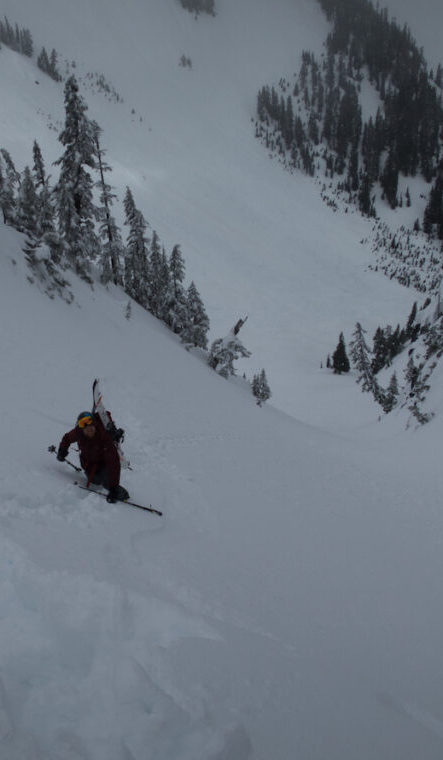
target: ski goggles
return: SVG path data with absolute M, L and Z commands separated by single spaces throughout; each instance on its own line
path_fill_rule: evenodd
M 78 427 L 83 428 L 92 424 L 93 424 L 93 419 L 91 415 L 86 415 L 88 416 L 84 416 L 79 419 L 78 418 L 77 425 Z

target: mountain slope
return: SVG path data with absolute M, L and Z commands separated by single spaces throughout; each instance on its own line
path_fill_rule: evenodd
M 319 361 L 335 346 L 339 331 L 359 319 L 371 330 L 380 322 L 405 321 L 414 295 L 381 275 L 367 272 L 369 253 L 360 242 L 368 227 L 356 214 L 344 219 L 321 203 L 309 179 L 287 175 L 263 153 L 250 124 L 257 88 L 290 67 L 296 46 L 320 46 L 326 28 L 313 3 L 219 2 L 219 16 L 196 21 L 175 2 L 134 0 L 129 10 L 116 3 L 21 2 L 0 4 L 11 19 L 31 28 L 36 42 L 75 58 L 91 114 L 101 124 L 119 198 L 130 183 L 145 214 L 167 245 L 179 242 L 213 319 L 213 337 L 226 333 L 240 314 L 250 312 L 243 340 L 255 353 L 244 369 L 265 365 L 277 404 L 297 417 L 267 405 L 259 410 L 244 380 L 225 381 L 210 370 L 198 354 L 188 353 L 164 326 L 133 304 L 131 320 L 126 318 L 127 297 L 115 288 L 90 287 L 69 274 L 74 303 L 48 298 L 29 277 L 23 258 L 23 236 L 0 224 L 1 379 L 0 529 L 0 756 L 12 760 L 261 760 L 440 759 L 442 738 L 441 609 L 440 416 L 414 435 L 404 433 L 404 418 L 393 415 L 379 426 L 372 404 L 351 379 L 320 372 Z M 90 404 L 93 377 L 101 377 L 107 406 L 126 431 L 125 447 L 134 468 L 121 479 L 135 501 L 151 502 L 165 512 L 162 519 L 82 492 L 73 484 L 74 472 L 47 452 Z M 2 48 L 2 141 L 19 165 L 30 162 L 33 138 L 38 138 L 48 165 L 62 152 L 56 138 L 63 118 L 62 89 L 24 59 Z M 115 104 L 87 86 L 86 71 L 102 71 L 125 99 Z M 430 402 L 437 412 L 443 405 L 437 377 Z M 193 58 L 192 72 L 177 66 L 182 52 Z
M 344 218 L 324 205 L 312 180 L 288 174 L 272 161 L 255 139 L 252 120 L 258 88 L 297 68 L 303 47 L 319 52 L 328 28 L 317 4 L 281 1 L 271 7 L 268 2 L 222 3 L 216 18 L 201 16 L 197 21 L 176 2 L 133 3 L 130 15 L 118 3 L 84 4 L 74 9 L 65 1 L 51 7 L 37 3 L 1 4 L 6 14 L 32 29 L 36 45 L 55 46 L 67 60 L 77 60 L 76 72 L 93 116 L 104 129 L 103 139 L 120 203 L 115 213 L 122 222 L 121 202 L 127 184 L 132 188 L 136 202 L 169 251 L 179 241 L 188 266 L 188 278 L 195 280 L 210 314 L 212 339 L 225 334 L 241 315 L 250 314 L 242 337 L 253 358 L 240 366 L 251 376 L 265 366 L 275 404 L 300 418 L 332 427 L 337 424 L 335 413 L 307 411 L 305 400 L 312 384 L 325 384 L 317 369 L 334 348 L 341 330 L 351 330 L 358 319 L 372 334 L 378 324 L 405 321 L 415 296 L 380 275 L 366 272 L 374 254 L 360 241 L 368 237 L 370 224 L 356 215 Z M 3 48 L 0 54 L 15 64 L 5 66 L 6 76 L 2 83 L 4 143 L 20 167 L 31 160 L 32 140 L 38 138 L 48 165 L 62 153 L 55 137 L 63 124 L 62 88 L 38 73 L 38 86 L 30 63 Z M 86 72 L 102 71 L 125 101 L 117 104 L 89 88 Z M 193 59 L 192 71 L 177 65 L 183 52 Z M 340 418 L 345 419 L 339 387 Z M 48 122 L 57 128 L 48 132 Z
M 407 439 L 368 440 L 328 435 L 269 408 L 258 409 L 242 383 L 227 383 L 189 353 L 157 322 L 136 307 L 131 320 L 125 318 L 126 298 L 72 280 L 76 304 L 50 300 L 25 278 L 18 234 L 2 227 L 1 303 L 9 322 L 3 321 L 2 419 L 5 431 L 0 456 L 2 645 L 0 733 L 4 757 L 124 759 L 179 758 L 284 760 L 295 753 L 301 758 L 415 758 L 436 759 L 441 753 L 438 714 L 442 696 L 433 676 L 439 659 L 441 618 L 439 598 L 441 516 L 437 504 L 435 426 L 420 436 L 421 456 Z M 88 407 L 92 376 L 102 375 L 106 401 L 127 432 L 126 449 L 135 470 L 122 478 L 136 501 L 150 500 L 164 511 L 163 519 L 84 494 L 71 483 L 76 474 L 45 451 L 72 425 L 79 409 Z

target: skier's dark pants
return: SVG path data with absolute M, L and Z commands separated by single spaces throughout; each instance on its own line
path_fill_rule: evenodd
M 103 465 L 98 467 L 97 467 L 90 482 L 96 485 L 102 485 L 105 489 L 109 489 L 109 474 L 108 469 Z
M 109 472 L 106 466 L 102 464 L 102 466 L 97 467 L 91 478 L 90 483 L 103 486 L 105 489 L 109 490 Z M 127 490 L 120 485 L 116 487 L 117 491 L 116 495 L 118 499 L 124 500 L 129 498 L 129 494 Z

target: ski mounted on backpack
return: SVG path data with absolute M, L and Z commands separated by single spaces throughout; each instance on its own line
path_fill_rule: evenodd
M 116 429 L 114 424 L 110 418 L 106 409 L 103 403 L 103 396 L 100 387 L 99 379 L 96 378 L 93 383 L 93 407 L 92 412 L 97 413 L 105 429 L 109 432 Z M 123 440 L 123 431 L 121 431 L 120 439 L 114 441 L 120 460 L 121 469 L 132 469 L 129 461 L 123 452 L 121 446 L 121 440 Z

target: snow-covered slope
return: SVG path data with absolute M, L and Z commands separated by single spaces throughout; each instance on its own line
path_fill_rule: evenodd
M 243 382 L 225 382 L 194 355 L 188 354 L 162 325 L 135 306 L 131 320 L 125 319 L 126 301 L 118 291 L 93 290 L 72 279 L 76 304 L 48 298 L 26 279 L 18 234 L 1 227 L 2 440 L 0 462 L 1 583 L 0 756 L 8 759 L 175 760 L 316 759 L 332 758 L 436 760 L 441 756 L 441 682 L 438 676 L 441 630 L 440 579 L 442 570 L 440 490 L 437 440 L 440 434 L 434 422 L 413 441 L 393 433 L 385 440 L 332 436 L 267 407 L 259 410 Z M 122 479 L 136 501 L 150 501 L 165 512 L 162 518 L 85 494 L 72 484 L 76 474 L 45 450 L 71 427 L 78 411 L 89 406 L 92 377 L 101 375 L 106 401 L 127 432 L 126 449 L 135 470 Z M 314 390 L 307 403 L 317 403 Z
M 441 661 L 441 415 L 414 435 L 404 433 L 404 420 L 394 416 L 379 426 L 373 404 L 350 379 L 319 371 L 319 363 L 358 318 L 366 327 L 406 320 L 415 295 L 367 268 L 370 254 L 360 242 L 368 228 L 356 215 L 339 216 L 322 204 L 311 181 L 286 174 L 263 153 L 250 123 L 258 87 L 295 68 L 301 48 L 319 49 L 327 27 L 314 2 L 218 0 L 218 17 L 194 19 L 173 0 L 68 2 L 64 0 L 0 0 L 0 11 L 32 31 L 35 42 L 75 60 L 92 116 L 100 122 L 120 199 L 128 183 L 147 218 L 169 247 L 178 242 L 207 305 L 216 338 L 249 312 L 242 336 L 254 359 L 244 365 L 248 374 L 265 365 L 276 403 L 296 418 L 268 405 L 259 410 L 244 381 L 225 382 L 196 355 L 188 354 L 168 330 L 134 305 L 130 321 L 125 318 L 127 300 L 119 290 L 91 289 L 71 276 L 74 304 L 49 298 L 27 279 L 20 234 L 0 225 L 1 446 L 0 450 L 0 758 L 7 760 L 299 760 L 417 760 L 441 760 L 443 734 Z M 74 472 L 47 452 L 90 404 L 93 377 L 101 376 L 106 402 L 126 432 L 125 447 L 135 469 L 122 479 L 136 502 L 150 502 L 165 512 L 162 518 L 121 505 L 112 505 L 73 486 Z M 25 59 L 1 49 L 1 140 L 20 168 L 31 161 L 32 139 L 38 138 L 48 165 L 61 153 L 56 138 L 63 119 L 62 90 Z M 125 100 L 117 104 L 86 88 L 86 71 L 102 72 Z M 443 405 L 437 377 L 430 402 L 438 412 Z M 182 53 L 192 57 L 192 71 L 177 66 Z
M 374 254 L 360 241 L 369 236 L 370 224 L 355 214 L 344 218 L 323 204 L 311 178 L 290 175 L 268 157 L 262 145 L 254 137 L 253 117 L 259 88 L 297 70 L 303 48 L 320 53 L 328 28 L 317 2 L 222 0 L 215 18 L 202 15 L 197 21 L 174 0 L 134 0 L 129 7 L 119 2 L 102 3 L 37 0 L 1 1 L 0 8 L 12 19 L 31 28 L 37 49 L 54 47 L 69 61 L 73 61 L 92 115 L 104 129 L 103 144 L 114 173 L 110 176 L 121 202 L 127 184 L 132 188 L 136 202 L 169 251 L 179 241 L 188 266 L 188 278 L 196 281 L 211 319 L 211 339 L 224 335 L 241 316 L 250 315 L 242 336 L 253 357 L 242 366 L 250 378 L 261 366 L 266 368 L 275 404 L 302 419 L 333 427 L 345 415 L 307 409 L 306 398 L 311 387 L 325 382 L 319 375 L 320 362 L 335 348 L 340 330 L 348 337 L 358 319 L 372 335 L 377 325 L 405 321 L 415 296 L 378 274 L 366 272 Z M 32 140 L 37 137 L 48 164 L 62 153 L 56 139 L 63 122 L 63 89 L 11 51 L 2 49 L 2 140 L 20 167 L 31 161 Z M 86 86 L 86 72 L 101 72 L 124 99 L 123 103 L 110 102 Z M 178 66 L 182 53 L 192 58 L 192 70 Z

